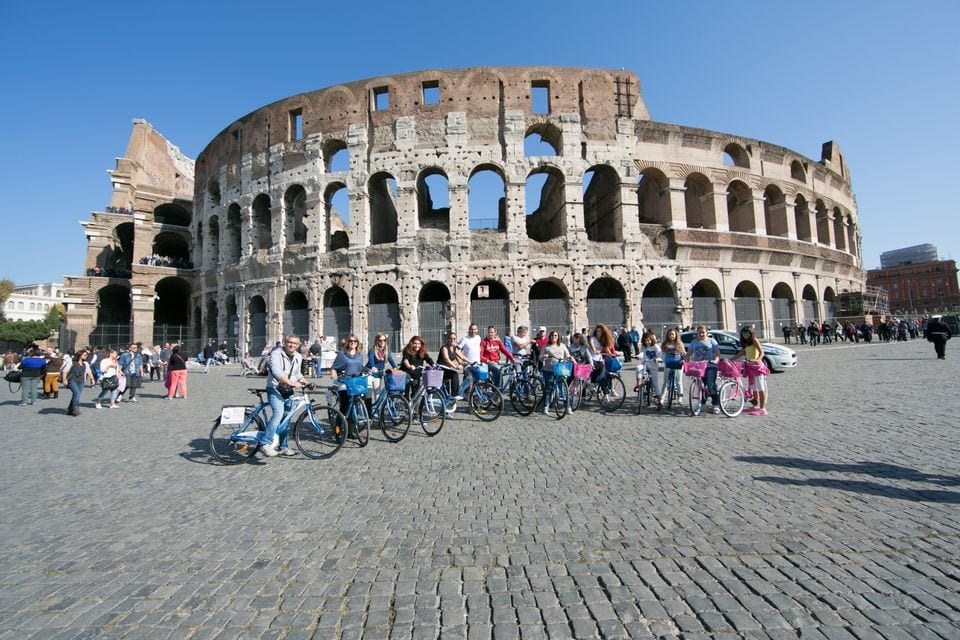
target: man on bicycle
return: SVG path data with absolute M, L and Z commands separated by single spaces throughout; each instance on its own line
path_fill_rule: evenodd
M 290 335 L 286 337 L 282 348 L 273 350 L 269 356 L 266 391 L 271 409 L 271 416 L 260 440 L 261 450 L 267 457 L 273 457 L 279 454 L 287 456 L 297 455 L 294 451 L 287 446 L 287 433 L 284 433 L 278 445 L 274 445 L 275 436 L 284 414 L 284 398 L 280 389 L 287 385 L 292 388 L 300 388 L 304 379 L 301 371 L 302 357 L 299 352 L 300 341 L 297 336 Z

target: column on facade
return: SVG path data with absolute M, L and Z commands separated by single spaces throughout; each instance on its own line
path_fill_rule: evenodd
M 369 244 L 369 224 L 370 214 L 368 185 L 354 185 L 349 192 L 349 215 L 351 230 L 351 234 L 348 245 L 352 248 L 367 248 Z
M 765 207 L 764 193 L 762 189 L 753 187 L 750 189 L 751 193 L 754 222 L 754 233 L 758 235 L 767 235 L 766 221 L 764 213 Z
M 731 281 L 730 276 L 732 271 L 728 268 L 720 268 L 721 281 L 720 285 L 721 293 L 722 317 L 720 320 L 722 326 L 733 327 L 736 321 L 735 295 L 735 283 Z
M 787 238 L 793 240 L 798 240 L 796 223 L 795 200 L 785 196 L 784 201 L 782 205 L 784 214 L 786 217 L 786 222 Z
M 409 244 L 415 241 L 418 231 L 418 208 L 416 182 L 407 180 L 401 181 L 397 178 L 397 200 L 395 204 L 397 213 L 397 244 Z
M 714 184 L 714 190 L 712 194 L 712 203 L 715 219 L 715 230 L 726 232 L 730 230 L 729 217 L 727 209 L 727 196 L 726 191 L 718 188 Z
M 635 242 L 639 241 L 641 234 L 639 223 L 639 203 L 636 183 L 632 183 L 627 180 L 633 177 L 628 175 L 620 184 L 619 189 L 620 194 L 619 197 L 621 209 L 622 229 L 622 237 L 625 242 Z
M 252 200 L 248 197 L 244 197 L 245 203 L 243 204 L 237 203 L 240 209 L 241 223 L 241 245 L 238 250 L 241 259 L 251 256 L 253 251 L 253 243 L 252 239 L 253 231 L 253 215 Z
M 466 182 L 454 182 L 454 178 L 451 178 L 448 183 L 449 203 L 450 207 L 449 220 L 449 231 L 451 235 L 466 235 L 469 230 L 469 202 L 468 198 L 469 192 L 469 188 Z
M 686 188 L 683 180 L 675 178 L 671 178 L 663 198 L 664 206 L 666 206 L 666 226 L 669 228 L 683 229 L 687 227 L 686 206 Z

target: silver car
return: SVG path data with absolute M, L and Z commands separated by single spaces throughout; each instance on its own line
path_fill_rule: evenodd
M 763 362 L 772 371 L 780 371 L 797 366 L 797 353 L 788 347 L 768 342 L 760 342 L 764 352 Z M 721 358 L 730 359 L 740 351 L 739 335 L 731 332 L 716 330 L 709 330 L 708 335 L 718 342 Z M 685 346 L 689 345 L 696 337 L 696 331 L 688 331 L 681 333 L 680 337 Z

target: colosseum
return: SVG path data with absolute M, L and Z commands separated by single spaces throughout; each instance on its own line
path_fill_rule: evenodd
M 818 162 L 781 146 L 745 137 L 651 121 L 636 74 L 621 70 L 545 67 L 492 67 L 417 72 L 358 81 L 285 98 L 238 119 L 214 137 L 193 163 L 144 121 L 136 121 L 126 156 L 117 160 L 110 207 L 84 223 L 89 243 L 85 275 L 68 279 L 68 329 L 76 342 L 227 340 L 252 353 L 287 332 L 305 337 L 389 334 L 395 349 L 413 333 L 423 334 L 434 351 L 446 330 L 464 331 L 469 322 L 501 328 L 544 325 L 565 331 L 604 322 L 612 326 L 643 325 L 661 332 L 665 326 L 699 324 L 728 328 L 751 322 L 769 337 L 785 322 L 832 319 L 839 294 L 864 290 L 858 215 L 845 160 L 837 143 L 825 142 Z

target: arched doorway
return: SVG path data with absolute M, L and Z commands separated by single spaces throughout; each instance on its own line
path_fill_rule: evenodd
M 677 311 L 677 300 L 672 286 L 665 278 L 658 278 L 645 285 L 641 300 L 641 307 L 644 328 L 654 331 L 658 336 L 662 337 L 668 328 L 678 326 L 680 321 Z
M 450 319 L 450 292 L 444 284 L 437 282 L 428 282 L 422 288 L 419 295 L 419 329 L 418 334 L 426 341 L 429 349 L 443 345 L 447 334 L 451 330 Z
M 207 301 L 206 312 L 206 339 L 215 340 L 216 344 L 219 345 L 220 336 L 218 330 L 218 313 L 219 311 L 217 303 L 215 299 L 211 299 Z
M 253 296 L 248 303 L 249 329 L 250 333 L 248 340 L 250 347 L 250 354 L 253 355 L 261 354 L 267 344 L 267 329 L 266 306 L 264 298 L 260 296 Z
M 830 287 L 826 287 L 823 296 L 823 305 L 824 319 L 834 323 L 836 322 L 836 298 L 834 290 Z M 814 291 L 814 300 L 817 294 Z
M 568 337 L 572 330 L 568 295 L 566 290 L 561 283 L 551 280 L 540 280 L 533 285 L 529 292 L 529 313 L 531 326 L 535 328 L 541 326 L 559 331 L 564 340 Z M 535 330 L 532 335 L 536 334 Z
M 339 340 L 350 335 L 352 328 L 349 297 L 342 288 L 335 286 L 325 290 L 323 301 L 323 333 L 329 340 L 333 340 L 337 349 L 339 349 Z
M 226 320 L 228 343 L 229 347 L 228 356 L 234 356 L 233 350 L 237 344 L 239 329 L 239 324 L 238 311 L 235 297 L 232 295 L 226 299 Z
M 771 330 L 777 335 L 782 334 L 782 327 L 786 325 L 791 326 L 796 322 L 794 307 L 794 294 L 790 286 L 785 283 L 781 282 L 773 287 L 771 298 L 771 310 L 772 314 L 771 323 Z
M 89 335 L 88 344 L 121 349 L 129 344 L 131 338 L 130 329 L 131 307 L 131 291 L 127 286 L 119 285 L 109 285 L 97 291 L 97 314 L 96 325 Z
M 817 296 L 814 287 L 810 285 L 806 285 L 803 289 L 802 294 L 803 318 L 805 324 L 812 320 L 819 320 L 817 312 Z M 826 299 L 824 305 L 825 316 L 828 320 L 833 318 L 832 303 L 828 314 Z
M 723 319 L 721 293 L 717 284 L 710 280 L 705 279 L 697 282 L 692 289 L 693 313 L 693 326 L 703 325 L 710 329 L 723 329 Z
M 184 346 L 184 350 L 188 353 L 198 346 L 200 336 L 191 327 L 190 316 L 192 288 L 188 281 L 179 277 L 167 277 L 159 281 L 155 286 L 154 307 L 154 323 L 153 332 L 155 345 L 165 342 L 178 343 Z M 195 322 L 200 322 L 198 316 Z
M 309 342 L 309 308 L 306 296 L 302 291 L 297 290 L 288 292 L 285 298 L 284 303 L 284 336 L 289 335 L 295 335 L 299 337 L 302 342 Z
M 591 329 L 601 323 L 605 324 L 613 330 L 625 325 L 625 292 L 623 286 L 613 278 L 605 277 L 595 280 L 588 289 L 587 296 L 587 314 L 588 324 Z
M 496 280 L 484 280 L 475 286 L 471 293 L 471 300 L 470 321 L 479 327 L 481 335 L 485 335 L 486 327 L 494 326 L 502 337 L 510 326 L 510 306 L 509 295 L 505 287 Z
M 371 288 L 368 299 L 368 331 L 367 346 L 372 345 L 376 333 L 383 333 L 387 336 L 390 348 L 394 352 L 400 351 L 403 346 L 402 342 L 400 311 L 398 294 L 392 286 L 385 284 L 378 284 Z M 435 349 L 438 345 L 429 345 L 429 349 Z
M 738 329 L 746 325 L 754 326 L 757 337 L 764 337 L 762 310 L 760 292 L 756 285 L 749 281 L 745 281 L 736 286 L 734 300 L 736 323 Z

